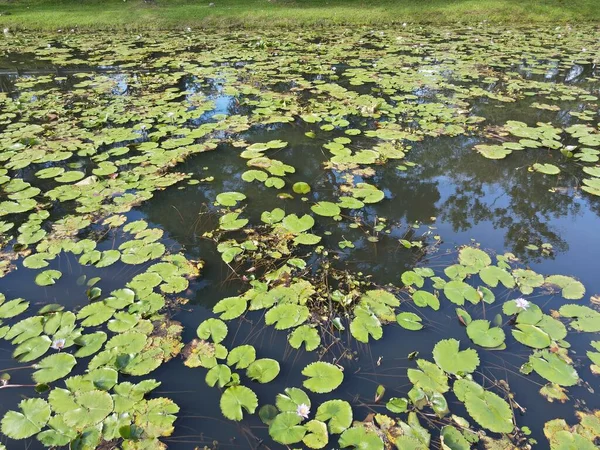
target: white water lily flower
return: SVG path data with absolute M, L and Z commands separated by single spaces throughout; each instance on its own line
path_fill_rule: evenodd
M 65 339 L 57 339 L 52 342 L 51 347 L 52 348 L 59 351 L 63 349 L 65 344 Z
M 527 310 L 530 305 L 530 302 L 523 298 L 517 298 L 515 301 L 517 307 L 523 310 Z
M 299 405 L 298 406 L 296 412 L 297 415 L 302 418 L 307 419 L 309 416 L 310 411 L 309 406 L 303 403 Z

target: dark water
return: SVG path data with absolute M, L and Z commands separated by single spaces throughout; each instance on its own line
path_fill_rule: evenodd
M 386 218 L 388 232 L 380 232 L 376 244 L 366 239 L 375 231 L 348 227 L 350 222 L 319 218 L 315 233 L 323 236 L 323 245 L 339 256 L 333 264 L 338 269 L 369 274 L 376 285 L 401 284 L 399 275 L 418 264 L 441 269 L 455 259 L 455 247 L 475 242 L 493 253 L 511 252 L 537 273 L 573 275 L 586 286 L 587 296 L 600 293 L 598 256 L 600 252 L 600 200 L 579 190 L 582 175 L 576 162 L 564 162 L 556 151 L 545 149 L 518 150 L 502 161 L 485 159 L 472 148 L 488 139 L 476 134 L 453 136 L 425 136 L 422 141 L 408 143 L 412 147 L 404 160 L 377 167 L 375 175 L 367 180 L 386 192 L 385 200 L 356 212 L 364 224 L 374 224 L 378 218 Z M 219 223 L 213 203 L 218 192 L 239 191 L 247 195 L 244 216 L 257 226 L 262 212 L 279 206 L 288 213 L 310 213 L 311 202 L 330 199 L 343 183 L 340 173 L 323 167 L 330 155 L 322 146 L 335 137 L 344 135 L 343 131 L 319 132 L 311 139 L 304 134 L 316 128 L 298 119 L 288 124 L 256 125 L 233 136 L 251 143 L 281 139 L 289 145 L 268 155 L 296 168 L 296 172 L 285 177 L 288 186 L 299 180 L 311 185 L 310 202 L 277 199 L 275 191 L 259 183 L 246 183 L 240 176 L 247 168 L 239 149 L 224 141 L 213 151 L 195 155 L 176 167 L 196 179 L 212 176 L 215 181 L 188 186 L 185 182 L 155 193 L 154 197 L 126 214 L 130 220 L 143 219 L 166 232 L 162 241 L 172 250 L 180 249 L 190 258 L 206 261 L 202 276 L 183 294 L 190 302 L 169 311 L 170 317 L 184 324 L 183 343 L 194 339 L 196 328 L 219 299 L 240 293 L 249 286 L 222 262 L 214 241 L 202 236 Z M 329 398 L 344 398 L 352 403 L 356 420 L 372 412 L 385 412 L 385 405 L 373 403 L 378 384 L 386 386 L 386 398 L 405 396 L 411 386 L 404 372 L 415 364 L 407 356 L 415 351 L 428 360 L 435 342 L 450 337 L 469 343 L 463 328 L 455 318 L 454 306 L 444 301 L 439 312 L 426 311 L 407 305 L 424 318 L 427 330 L 411 334 L 393 324 L 385 328 L 383 339 L 369 345 L 324 340 L 331 347 L 327 359 L 340 358 L 347 374 L 342 387 L 330 395 L 310 394 L 314 405 Z M 255 415 L 237 424 L 223 418 L 219 410 L 220 391 L 204 385 L 205 369 L 188 369 L 176 357 L 149 375 L 163 382 L 153 394 L 171 397 L 181 408 L 173 436 L 164 440 L 172 449 L 188 449 L 205 446 L 223 448 L 281 448 L 268 439 L 267 429 Z M 559 416 L 575 424 L 575 409 L 600 409 L 599 381 L 590 373 L 585 353 L 593 336 L 569 332 L 572 355 L 583 382 L 568 390 L 569 402 L 550 404 L 536 392 L 545 383 L 541 378 L 519 374 L 519 368 L 531 353 L 507 334 L 507 350 L 500 352 L 479 350 L 483 377 L 506 380 L 526 413 L 516 418 L 519 425 L 531 427 L 539 448 L 549 448 L 542 432 L 544 423 Z M 61 254 L 50 266 L 64 272 L 57 284 L 47 289 L 33 284 L 34 273 L 20 266 L 0 280 L 1 291 L 7 298 L 24 297 L 34 304 L 59 303 L 74 309 L 87 303 L 85 288 L 75 282 L 82 275 L 103 277 L 98 286 L 108 293 L 148 267 L 117 264 L 103 270 L 80 265 L 73 255 Z M 229 325 L 228 348 L 247 342 L 255 346 L 259 356 L 279 360 L 282 371 L 275 381 L 266 385 L 252 384 L 261 404 L 273 403 L 275 395 L 288 386 L 301 386 L 300 369 L 316 358 L 313 353 L 290 351 L 285 334 L 264 326 L 257 312 Z M 14 82 L 54 73 L 62 79 L 48 83 L 66 92 L 75 89 L 74 72 L 101 73 L 116 81 L 114 97 L 135 93 L 138 69 L 94 66 L 63 67 L 46 64 L 29 55 L 5 57 L 0 66 L 0 90 L 14 97 L 20 92 Z M 544 102 L 544 97 L 529 96 L 506 104 L 486 98 L 470 98 L 472 114 L 485 117 L 487 126 L 501 126 L 509 120 L 520 120 L 531 126 L 546 121 L 563 128 L 580 121 L 569 113 L 586 107 L 573 100 L 557 100 L 560 111 L 544 111 L 529 107 L 533 101 Z M 565 57 L 552 72 L 544 61 L 542 75 L 530 72 L 537 66 L 533 60 L 503 70 L 557 85 L 576 85 L 597 96 L 600 92 L 597 68 L 593 63 L 568 64 Z M 218 80 L 201 81 L 193 76 L 182 76 L 178 82 L 182 89 L 207 94 L 215 103 L 215 108 L 189 125 L 197 127 L 217 114 L 246 114 L 245 107 L 221 91 Z M 497 302 L 483 310 L 479 307 L 468 308 L 475 318 L 491 318 L 501 310 L 502 300 L 516 297 L 516 292 L 496 290 Z M 0 415 L 15 407 L 20 398 L 32 394 L 28 389 L 0 389 Z M 549 177 L 529 171 L 528 166 L 535 162 L 555 162 L 563 170 L 558 177 Z M 0 369 L 16 366 L 9 343 L 1 341 Z M 375 85 L 352 86 L 343 74 L 338 83 L 360 93 L 379 95 Z M 102 239 L 98 249 L 116 248 L 123 237 L 117 231 Z M 563 304 L 558 297 L 541 296 L 535 300 L 547 311 Z M 428 104 L 434 100 L 427 88 L 412 90 L 416 103 Z M 6 442 L 8 449 L 41 448 L 36 440 Z M 282 69 L 272 80 L 273 90 L 290 90 Z M 429 252 L 402 247 L 398 239 L 421 240 Z M 350 127 L 373 130 L 376 126 L 367 119 L 352 118 Z M 29 384 L 30 370 L 12 372 L 12 382 Z M 370 148 L 372 140 L 358 136 L 352 139 L 353 149 Z M 549 255 L 527 248 L 528 244 L 551 244 L 553 250 Z M 465 413 L 457 399 L 448 399 L 452 413 Z M 354 249 L 339 249 L 337 243 L 343 239 L 354 242 Z M 494 90 L 499 81 L 478 83 L 482 89 Z M 328 77 L 311 71 L 302 75 L 310 80 Z M 416 164 L 403 172 L 395 167 L 406 161 Z M 337 64 L 337 75 L 352 64 Z M 596 110 L 593 121 L 600 121 Z

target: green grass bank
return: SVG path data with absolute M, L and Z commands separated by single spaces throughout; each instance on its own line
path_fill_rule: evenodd
M 357 25 L 386 25 L 403 22 L 428 24 L 475 23 L 485 20 L 494 23 L 554 23 L 559 24 L 600 21 L 600 0 L 362 0 L 123 0 L 0 0 L 0 25 L 11 29 L 32 30 L 51 30 L 75 28 L 89 30 L 127 29 L 134 30 L 171 29 L 191 27 L 239 27 L 260 28 L 284 26 L 324 26 L 336 24 Z

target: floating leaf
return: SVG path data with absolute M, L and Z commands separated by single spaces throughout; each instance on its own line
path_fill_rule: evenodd
M 31 375 L 36 383 L 49 383 L 55 381 L 68 375 L 76 364 L 77 361 L 73 355 L 66 353 L 58 353 L 49 356 L 43 359 L 33 367 L 37 370 Z
M 35 278 L 35 283 L 40 286 L 47 286 L 54 285 L 57 280 L 61 278 L 62 274 L 59 270 L 47 270 L 38 274 Z
M 209 318 L 202 322 L 198 327 L 196 331 L 198 337 L 202 339 L 206 339 L 211 338 L 215 344 L 223 341 L 227 335 L 228 331 L 227 325 L 221 320 L 213 318 Z
M 267 358 L 264 358 L 256 360 L 249 365 L 246 371 L 247 376 L 251 379 L 260 383 L 267 383 L 271 381 L 276 378 L 280 371 L 280 367 L 279 363 L 275 360 Z
M 295 193 L 300 194 L 306 194 L 310 192 L 311 190 L 310 185 L 304 182 L 296 182 L 292 187 L 292 189 Z
M 265 316 L 265 323 L 268 325 L 274 325 L 276 330 L 282 330 L 291 328 L 300 325 L 308 319 L 310 313 L 308 308 L 304 305 L 288 304 L 281 304 L 275 306 L 268 311 Z
M 315 418 L 320 421 L 324 422 L 328 422 L 328 428 L 330 433 L 335 434 L 340 434 L 352 424 L 352 408 L 348 402 L 341 400 L 330 400 L 323 403 L 318 407 Z
M 397 323 L 401 326 L 406 329 L 415 331 L 423 328 L 422 319 L 417 315 L 413 313 L 409 312 L 399 313 L 396 317 Z
M 307 325 L 302 325 L 294 330 L 289 336 L 288 339 L 290 346 L 298 350 L 304 342 L 306 351 L 313 351 L 319 346 L 321 341 L 318 331 L 314 328 Z
M 480 249 L 473 247 L 463 247 L 459 252 L 459 260 L 460 264 L 473 268 L 474 270 L 478 271 L 491 264 L 491 259 L 487 253 Z
M 249 345 L 240 345 L 240 346 L 233 348 L 229 353 L 227 357 L 227 364 L 230 366 L 235 366 L 236 369 L 243 369 L 247 368 L 250 364 L 256 360 L 256 351 L 253 346 Z
M 585 288 L 582 283 L 578 281 L 571 277 L 560 275 L 553 275 L 545 278 L 545 283 L 555 285 L 561 288 L 563 298 L 573 300 L 577 300 L 583 298 L 585 292 Z
M 353 449 L 368 450 L 384 450 L 384 444 L 381 438 L 376 433 L 361 426 L 355 426 L 344 431 L 340 437 L 339 442 L 339 446 L 342 448 L 352 447 Z
M 302 418 L 294 412 L 283 412 L 278 414 L 269 426 L 269 435 L 277 442 L 286 445 L 297 443 L 301 441 L 305 435 L 307 431 L 305 427 L 301 425 Z
M 248 388 L 240 385 L 227 388 L 221 396 L 220 405 L 221 410 L 224 416 L 230 420 L 241 421 L 243 418 L 243 413 L 242 409 L 244 409 L 250 414 L 254 413 L 258 405 L 258 400 L 256 394 Z
M 235 206 L 238 202 L 243 200 L 247 197 L 245 195 L 239 192 L 224 192 L 217 195 L 216 200 L 216 204 L 219 205 L 229 207 Z
M 242 315 L 246 310 L 247 306 L 247 302 L 245 298 L 241 297 L 229 297 L 221 300 L 213 307 L 213 312 L 216 314 L 221 314 L 220 317 L 223 320 L 231 320 L 236 318 Z
M 290 233 L 299 234 L 311 228 L 315 223 L 313 218 L 309 215 L 305 215 L 300 218 L 296 214 L 292 214 L 285 217 L 282 222 L 283 227 L 287 229 Z
M 342 382 L 344 378 L 343 372 L 335 365 L 325 362 L 319 361 L 307 365 L 302 371 L 302 375 L 309 377 L 303 382 L 303 386 L 315 393 L 325 393 L 330 392 L 337 388 Z
M 321 216 L 330 217 L 338 216 L 341 212 L 340 207 L 334 203 L 323 201 L 317 203 L 310 208 L 315 213 Z
M 368 343 L 369 339 L 369 336 L 376 340 L 380 339 L 383 334 L 381 323 L 377 317 L 365 308 L 355 308 L 355 316 L 350 325 L 350 330 L 353 337 L 360 342 Z
M 479 358 L 477 352 L 473 349 L 467 349 L 459 352 L 459 341 L 452 339 L 438 341 L 433 350 L 433 356 L 437 365 L 445 371 L 452 374 L 462 375 L 474 372 L 479 365 Z
M 308 448 L 315 449 L 320 449 L 326 446 L 328 442 L 328 436 L 327 429 L 326 425 L 322 422 L 317 420 L 311 420 L 305 424 L 305 428 L 307 432 L 302 441 Z
M 467 334 L 474 343 L 482 347 L 489 348 L 497 348 L 503 345 L 505 340 L 505 336 L 504 332 L 501 328 L 497 327 L 490 328 L 490 322 L 486 320 L 474 320 L 467 325 Z
M 552 164 L 546 163 L 534 163 L 532 167 L 534 171 L 545 174 L 550 175 L 557 175 L 560 173 L 560 169 L 556 166 Z
M 589 332 L 600 332 L 600 313 L 588 307 L 580 305 L 570 304 L 568 305 L 563 305 L 559 310 L 559 314 L 565 317 L 573 318 L 577 319 L 571 322 L 571 326 L 578 331 Z
M 24 439 L 30 437 L 39 432 L 45 426 L 49 419 L 51 414 L 51 409 L 47 402 L 41 399 L 32 398 L 23 400 L 19 403 L 20 412 L 12 411 L 8 411 L 3 418 L 1 422 L 1 429 L 2 433 L 12 439 Z
M 547 380 L 561 386 L 572 386 L 578 383 L 579 377 L 574 367 L 566 362 L 557 355 L 546 350 L 542 350 L 529 357 L 529 361 L 534 371 Z

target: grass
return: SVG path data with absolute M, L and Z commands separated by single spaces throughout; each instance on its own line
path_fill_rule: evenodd
M 407 22 L 428 24 L 477 23 L 484 20 L 495 23 L 567 23 L 596 22 L 600 20 L 600 0 L 372 0 L 150 0 L 146 2 L 142 0 L 0 0 L 0 26 L 12 29 L 33 30 L 81 29 L 98 30 L 122 29 L 135 30 L 211 27 L 246 27 L 253 28 L 301 26 L 326 26 L 336 24 L 378 26 Z M 211 1 L 216 5 L 210 6 Z

